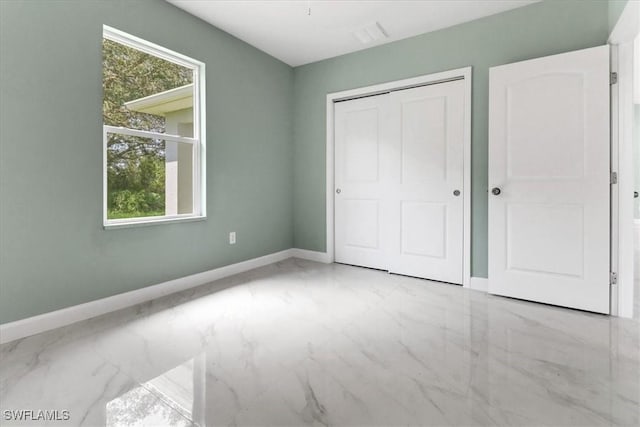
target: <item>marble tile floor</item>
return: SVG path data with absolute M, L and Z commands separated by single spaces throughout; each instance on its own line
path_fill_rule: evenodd
M 179 426 L 283 426 L 508 425 L 553 426 L 640 425 L 640 321 L 605 316 L 493 296 L 455 286 L 338 264 L 328 265 L 292 259 L 131 308 L 0 346 L 0 425 Z M 46 411 L 61 418 L 65 410 L 68 420 L 52 421 L 34 420 Z M 23 422 L 11 419 L 23 415 Z

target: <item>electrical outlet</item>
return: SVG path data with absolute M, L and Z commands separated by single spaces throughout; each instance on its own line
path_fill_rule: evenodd
M 229 235 L 229 244 L 234 245 L 232 244 L 236 244 L 236 232 L 230 232 Z

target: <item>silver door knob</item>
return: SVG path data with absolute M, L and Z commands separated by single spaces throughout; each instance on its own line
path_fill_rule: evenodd
M 341 193 L 341 189 L 339 188 L 337 188 L 336 191 L 337 194 L 340 194 Z
M 492 194 L 497 196 L 501 194 L 501 189 L 497 187 L 494 187 L 491 191 Z
M 461 194 L 460 190 L 454 190 L 453 193 L 454 196 L 459 196 Z

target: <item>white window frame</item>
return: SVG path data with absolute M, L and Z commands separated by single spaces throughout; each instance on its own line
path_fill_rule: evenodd
M 103 25 L 103 38 L 113 41 L 168 61 L 193 70 L 194 74 L 193 81 L 194 88 L 193 107 L 193 137 L 185 137 L 174 135 L 103 125 L 103 225 L 105 229 L 118 228 L 166 223 L 202 220 L 206 219 L 206 140 L 205 135 L 206 129 L 205 92 L 205 67 L 204 63 L 111 27 Z M 192 144 L 193 148 L 193 212 L 188 214 L 168 215 L 161 216 L 114 219 L 107 219 L 108 184 L 107 179 L 107 133 L 158 139 L 169 141 Z

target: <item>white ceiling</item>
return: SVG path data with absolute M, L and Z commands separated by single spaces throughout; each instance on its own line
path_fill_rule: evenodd
M 366 0 L 166 0 L 178 7 L 204 20 L 292 66 L 297 66 L 429 32 L 534 3 L 538 0 Z M 382 26 L 389 38 L 362 44 L 351 32 L 376 22 Z

